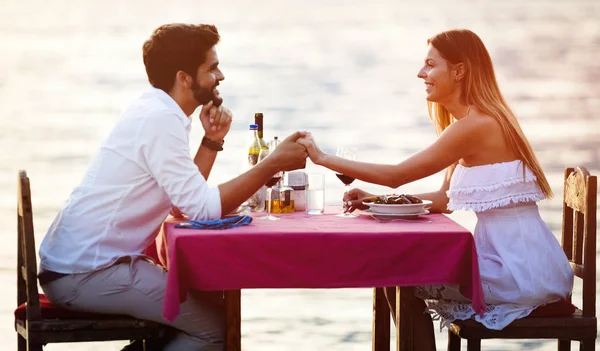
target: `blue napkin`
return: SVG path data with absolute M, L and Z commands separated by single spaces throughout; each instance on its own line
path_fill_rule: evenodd
M 175 228 L 202 229 L 226 229 L 238 227 L 250 224 L 253 218 L 250 216 L 245 215 L 243 216 L 237 216 L 227 217 L 222 219 L 216 220 L 191 220 L 177 224 L 176 223 Z

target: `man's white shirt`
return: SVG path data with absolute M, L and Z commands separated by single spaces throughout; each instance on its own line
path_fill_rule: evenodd
M 162 222 L 167 216 L 172 206 L 176 206 L 192 219 L 217 219 L 221 217 L 221 202 L 218 188 L 209 186 L 193 161 L 189 146 L 190 120 L 172 98 L 160 89 L 150 88 L 127 108 L 94 157 L 80 185 L 74 190 L 53 222 L 40 247 L 40 271 L 47 270 L 63 273 L 79 273 L 93 271 L 110 265 L 120 257 L 142 255 L 144 250 L 154 239 Z

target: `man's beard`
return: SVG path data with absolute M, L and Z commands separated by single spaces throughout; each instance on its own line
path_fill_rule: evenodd
M 222 98 L 218 97 L 214 94 L 213 89 L 217 87 L 218 83 L 211 88 L 204 88 L 200 87 L 196 80 L 194 79 L 191 86 L 191 91 L 192 89 L 194 99 L 201 105 L 205 105 L 211 101 L 213 101 L 213 105 L 217 107 L 221 105 L 222 101 Z

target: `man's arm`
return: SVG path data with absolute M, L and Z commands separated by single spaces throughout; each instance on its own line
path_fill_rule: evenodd
M 221 143 L 230 129 L 232 118 L 232 114 L 230 110 L 224 106 L 214 107 L 212 101 L 203 106 L 200 113 L 199 118 L 204 129 L 205 133 L 204 137 L 216 143 Z M 194 158 L 194 162 L 205 179 L 208 180 L 209 176 L 217 155 L 217 151 L 200 144 L 198 149 Z
M 304 167 L 307 155 L 306 149 L 295 141 L 306 133 L 296 132 L 284 140 L 267 158 L 247 172 L 238 177 L 215 188 L 209 187 L 204 178 L 199 172 L 191 157 L 185 129 L 173 121 L 173 116 L 158 114 L 147 117 L 139 133 L 146 136 L 139 146 L 144 165 L 149 172 L 168 196 L 172 204 L 180 209 L 192 219 L 217 219 L 235 209 L 261 187 L 277 171 L 289 171 Z
M 198 168 L 198 169 L 205 179 L 208 180 L 212 167 L 216 159 L 217 151 L 211 149 L 201 144 L 198 149 L 194 158 L 194 162 Z
M 203 106 L 199 116 L 202 125 L 205 131 L 205 138 L 220 143 L 228 132 L 232 121 L 232 112 L 224 106 L 214 107 L 212 101 Z M 194 158 L 194 163 L 206 181 L 207 181 L 217 156 L 217 151 L 200 144 L 198 149 Z M 171 211 L 171 215 L 177 218 L 182 218 L 183 214 L 179 208 L 174 205 Z
M 196 153 L 194 158 L 194 162 L 198 168 L 205 180 L 208 180 L 212 167 L 216 159 L 217 151 L 209 149 L 209 148 L 201 144 Z M 180 209 L 175 206 L 174 205 L 170 213 L 172 217 L 179 218 L 183 218 L 184 216 Z
M 140 152 L 141 166 L 145 168 L 154 179 L 159 187 L 165 191 L 172 205 L 176 207 L 192 219 L 215 219 L 221 217 L 220 198 L 218 189 L 209 187 L 204 178 L 191 158 L 187 133 L 185 129 L 181 124 L 176 122 L 176 117 L 167 112 L 157 111 L 146 118 L 142 123 L 138 135 L 142 135 L 137 146 Z
M 306 133 L 296 132 L 285 139 L 269 156 L 246 172 L 239 176 L 218 186 L 221 199 L 221 213 L 226 214 L 232 211 L 245 201 L 269 180 L 277 171 L 290 171 L 305 167 L 306 159 L 308 155 L 305 148 L 294 141 L 301 137 Z

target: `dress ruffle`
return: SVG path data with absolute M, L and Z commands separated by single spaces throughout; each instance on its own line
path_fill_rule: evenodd
M 525 202 L 536 202 L 542 200 L 545 196 L 538 185 L 536 176 L 527 167 L 523 173 L 523 163 L 519 160 L 474 167 L 466 167 L 459 164 L 453 174 L 447 195 L 450 200 L 447 206 L 449 210 L 472 210 L 476 212 L 480 212 L 495 208 L 505 207 L 509 205 Z

